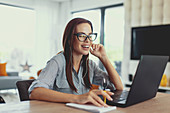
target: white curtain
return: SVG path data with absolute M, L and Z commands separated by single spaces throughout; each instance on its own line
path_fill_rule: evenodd
M 56 51 L 53 49 L 53 45 L 57 44 L 55 43 L 57 39 L 57 24 L 58 20 L 59 4 L 57 2 L 53 2 L 45 0 L 36 0 L 35 2 L 36 20 L 36 45 L 37 45 L 35 49 L 36 53 L 35 52 L 36 62 L 36 67 L 40 69 L 44 67 L 46 63 L 50 58 Z
M 35 3 L 35 8 L 36 14 L 37 20 L 36 18 L 37 23 L 36 28 L 37 26 L 36 37 L 36 45 L 37 43 L 36 52 L 36 63 L 37 69 L 45 68 L 43 67 L 45 66 L 47 61 L 58 52 L 62 50 L 62 37 L 65 26 L 68 20 L 69 20 L 71 16 L 70 9 L 70 2 L 63 2 L 61 3 L 52 1 L 44 0 L 36 0 Z

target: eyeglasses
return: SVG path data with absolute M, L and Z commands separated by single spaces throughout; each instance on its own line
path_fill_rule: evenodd
M 84 42 L 87 38 L 91 41 L 92 41 L 96 40 L 97 36 L 97 33 L 92 33 L 89 35 L 87 35 L 83 33 L 78 33 L 73 35 L 76 35 L 79 41 Z

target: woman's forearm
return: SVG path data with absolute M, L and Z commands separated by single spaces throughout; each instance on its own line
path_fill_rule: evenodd
M 44 88 L 38 87 L 40 88 L 36 88 L 31 92 L 30 99 L 40 100 L 54 102 L 61 102 L 68 103 L 66 102 L 77 103 L 82 104 L 91 103 L 97 106 L 103 106 L 108 107 L 108 105 L 102 101 L 100 97 L 98 97 L 98 95 L 102 95 L 106 97 L 107 99 L 111 100 L 113 99 L 109 96 L 114 94 L 111 92 L 107 92 L 107 93 L 102 90 L 92 90 L 84 94 L 80 95 L 71 94 L 63 93 L 56 91 Z
M 40 87 L 36 88 L 32 91 L 30 95 L 30 99 L 41 100 L 55 102 L 76 102 L 77 95 L 64 93 L 56 91 L 55 91 L 48 89 Z
M 104 56 L 100 58 L 101 61 L 105 67 L 108 73 L 111 80 L 115 86 L 116 89 L 119 90 L 123 90 L 123 85 L 119 75 L 109 60 L 107 56 Z

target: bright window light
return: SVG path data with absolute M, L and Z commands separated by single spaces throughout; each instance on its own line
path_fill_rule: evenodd
M 121 63 L 123 59 L 123 48 L 124 32 L 124 6 L 120 7 L 109 8 L 105 10 L 105 35 L 104 40 L 105 38 L 105 43 L 104 43 L 107 54 L 112 64 L 115 65 L 116 68 L 120 75 Z
M 5 5 L 0 5 L 0 12 L 1 16 L 0 23 L 0 62 L 7 62 L 8 69 L 13 69 L 17 71 L 19 71 L 18 69 L 20 68 L 20 64 L 24 64 L 27 60 L 30 63 L 34 62 L 35 46 L 35 11 L 30 9 L 26 9 L 22 8 L 9 6 Z

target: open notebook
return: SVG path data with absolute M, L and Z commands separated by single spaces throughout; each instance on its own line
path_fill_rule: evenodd
M 98 107 L 94 105 L 90 105 L 86 104 L 82 105 L 83 104 L 70 103 L 66 103 L 66 106 L 68 106 L 80 109 L 92 112 L 98 113 L 102 113 L 107 112 L 113 110 L 117 109 L 116 108 L 116 106 L 104 107 Z

